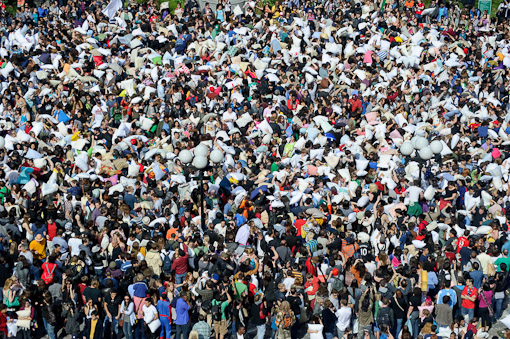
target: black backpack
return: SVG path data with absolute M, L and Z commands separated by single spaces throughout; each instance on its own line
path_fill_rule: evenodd
M 209 300 L 203 301 L 201 305 L 201 309 L 205 312 L 209 312 L 212 308 L 212 301 L 210 298 Z
M 162 271 L 166 273 L 170 273 L 172 269 L 172 262 L 169 256 L 169 254 L 165 254 L 164 257 L 162 265 Z
M 222 320 L 221 303 L 216 300 L 214 300 L 214 301 L 212 304 L 211 311 L 212 319 L 215 321 L 220 321 Z
M 377 323 L 379 327 L 382 325 L 387 325 L 391 327 L 392 326 L 391 322 L 390 311 L 391 310 L 389 307 L 385 307 L 380 309 L 377 317 Z

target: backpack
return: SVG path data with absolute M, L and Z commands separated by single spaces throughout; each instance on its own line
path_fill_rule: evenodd
M 387 307 L 385 308 L 381 308 L 379 311 L 377 318 L 377 323 L 380 328 L 380 325 L 391 325 L 391 320 L 389 310 L 391 310 Z
M 172 267 L 172 263 L 168 254 L 165 254 L 164 257 L 162 267 L 163 272 L 165 272 L 167 273 L 171 271 Z
M 332 289 L 337 291 L 341 291 L 341 290 L 344 286 L 344 285 L 341 279 L 337 278 L 333 278 L 332 287 Z
M 47 285 L 53 283 L 54 277 L 54 273 L 57 266 L 56 264 L 53 264 L 53 266 L 50 270 L 50 263 L 46 263 L 42 265 L 44 266 L 43 271 L 41 278 Z
M 265 320 L 267 316 L 267 315 L 263 313 L 263 308 L 264 304 L 262 303 L 261 302 L 259 315 L 261 320 Z
M 202 302 L 201 309 L 205 312 L 209 312 L 212 308 L 212 300 L 207 300 Z
M 283 318 L 281 323 L 281 327 L 288 330 L 292 327 L 294 320 L 291 314 L 288 313 L 284 313 Z
M 220 321 L 222 320 L 221 303 L 215 300 L 216 301 L 213 305 L 212 303 L 211 311 L 212 319 L 215 321 Z
M 352 282 L 355 278 L 354 274 L 350 271 L 346 271 L 345 276 L 345 285 L 350 287 L 352 283 Z

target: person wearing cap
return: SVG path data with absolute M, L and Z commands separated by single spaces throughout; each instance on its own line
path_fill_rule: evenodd
M 161 329 L 159 338 L 171 339 L 171 306 L 170 302 L 167 297 L 167 293 L 163 292 L 160 297 L 157 303 L 156 307 L 159 315 L 159 319 L 161 323 Z
M 39 233 L 35 236 L 34 240 L 31 241 L 29 247 L 32 252 L 34 261 L 35 260 L 42 260 L 46 258 L 46 239 L 43 238 L 43 235 Z

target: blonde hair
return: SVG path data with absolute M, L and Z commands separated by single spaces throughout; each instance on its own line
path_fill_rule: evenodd
M 283 301 L 281 305 L 281 310 L 285 312 L 289 312 L 290 310 L 290 303 L 287 301 Z
M 199 335 L 197 331 L 196 330 L 192 330 L 189 334 L 189 337 L 187 338 L 192 339 L 198 339 L 199 337 Z
M 15 282 L 17 278 L 14 276 L 9 277 L 11 278 L 6 279 L 3 289 L 6 290 L 10 289 L 11 287 Z

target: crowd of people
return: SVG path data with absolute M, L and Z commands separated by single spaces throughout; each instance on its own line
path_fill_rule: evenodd
M 510 322 L 504 315 L 510 284 L 510 184 L 510 48 L 509 1 L 505 0 L 491 13 L 471 5 L 439 0 L 388 0 L 248 1 L 234 5 L 227 0 L 210 3 L 101 0 L 39 2 L 18 0 L 16 15 L 4 5 L 0 7 L 0 284 L 3 288 L 0 309 L 0 338 L 67 338 L 282 339 L 469 339 L 486 338 L 495 321 Z M 495 337 L 510 339 L 510 330 Z

